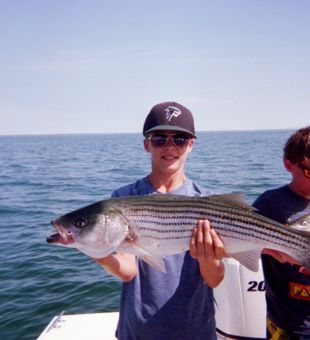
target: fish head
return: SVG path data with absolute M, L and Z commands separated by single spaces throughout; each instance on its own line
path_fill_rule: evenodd
M 292 223 L 289 219 L 289 227 L 296 230 L 303 231 L 310 234 L 310 214 L 306 214 L 297 219 L 295 219 Z
M 112 253 L 126 237 L 128 233 L 128 226 L 122 214 L 117 208 L 110 206 L 108 200 L 105 200 L 71 212 L 51 221 L 52 226 L 57 230 L 57 233 L 50 236 L 47 240 L 48 243 L 56 244 L 76 248 L 90 256 L 97 258 L 106 256 Z

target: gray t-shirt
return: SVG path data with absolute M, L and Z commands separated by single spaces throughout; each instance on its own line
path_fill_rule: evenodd
M 194 340 L 216 339 L 213 297 L 213 291 L 203 280 L 200 274 L 198 262 L 191 257 L 188 251 L 184 253 L 164 257 L 167 273 L 160 272 L 141 260 L 137 258 L 138 272 L 135 278 L 130 283 L 123 283 L 120 304 L 120 315 L 117 332 L 117 337 L 122 340 Z M 114 197 L 159 194 L 146 177 L 117 190 L 111 195 Z M 168 194 L 195 196 L 205 196 L 209 194 L 207 190 L 190 180 L 186 180 L 185 184 Z

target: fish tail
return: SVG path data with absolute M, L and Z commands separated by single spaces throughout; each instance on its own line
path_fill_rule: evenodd
M 302 259 L 299 261 L 302 267 L 306 268 L 309 272 L 310 270 L 310 259 L 309 252 L 307 251 L 303 251 L 302 254 Z
M 300 255 L 301 261 L 300 259 L 300 264 L 308 270 L 310 271 L 310 235 L 309 231 L 299 231 L 303 236 L 304 234 L 304 240 L 307 246 L 300 251 Z
M 300 264 L 308 270 L 310 270 L 310 218 L 310 214 L 307 214 L 287 225 L 287 226 L 300 241 L 300 248 L 298 252 L 297 250 L 298 256 L 298 260 Z

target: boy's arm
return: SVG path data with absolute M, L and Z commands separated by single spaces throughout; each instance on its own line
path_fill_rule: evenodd
M 108 272 L 119 279 L 124 282 L 128 282 L 132 280 L 136 276 L 137 270 L 135 255 L 131 254 L 119 253 L 115 253 L 117 254 L 110 255 L 106 257 L 98 259 L 93 259 L 100 265 Z

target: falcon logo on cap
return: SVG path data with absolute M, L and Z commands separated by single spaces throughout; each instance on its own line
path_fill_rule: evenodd
M 166 117 L 169 122 L 171 121 L 173 117 L 178 117 L 182 113 L 180 109 L 176 107 L 172 106 L 169 106 L 165 109 L 166 113 Z

